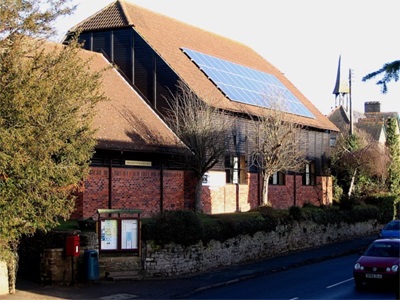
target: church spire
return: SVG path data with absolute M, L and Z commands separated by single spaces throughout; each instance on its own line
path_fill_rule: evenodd
M 349 88 L 348 81 L 341 78 L 341 54 L 339 57 L 337 73 L 336 81 L 333 93 L 335 96 L 335 107 L 340 106 L 344 106 L 344 105 L 346 101 L 346 109 L 347 111 Z

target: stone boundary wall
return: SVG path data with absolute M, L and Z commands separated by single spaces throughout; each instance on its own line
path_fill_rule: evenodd
M 162 277 L 172 277 L 197 273 L 222 267 L 280 255 L 290 252 L 342 241 L 366 235 L 377 234 L 382 227 L 375 219 L 371 221 L 353 224 L 342 223 L 338 224 L 319 225 L 312 222 L 295 222 L 291 224 L 278 226 L 274 232 L 258 232 L 252 236 L 246 235 L 241 235 L 222 242 L 213 240 L 205 246 L 202 242 L 186 247 L 176 244 L 169 244 L 163 247 L 156 245 L 151 241 L 142 244 L 141 256 L 134 256 L 130 254 L 114 253 L 99 253 L 99 279 L 104 280 L 111 272 L 126 272 L 130 274 L 136 274 L 134 279 Z M 69 285 L 73 281 L 85 281 L 85 264 L 83 255 L 85 249 L 92 249 L 98 251 L 98 243 L 97 234 L 93 232 L 80 232 L 80 256 L 73 259 L 73 271 L 71 257 L 65 257 L 65 252 L 63 248 L 46 249 L 42 251 L 40 268 L 42 283 L 59 284 Z M 0 263 L 0 277 L 6 271 L 6 267 L 2 268 Z
M 55 248 L 53 249 L 44 249 L 42 256 L 41 272 L 40 276 L 40 280 L 42 284 L 51 284 L 55 283 L 63 285 L 69 285 L 80 279 L 79 269 L 83 269 L 80 266 L 82 265 L 81 260 L 81 256 L 77 257 L 70 257 L 65 256 L 64 248 Z
M 276 231 L 267 233 L 263 232 L 258 232 L 252 236 L 242 235 L 223 242 L 213 241 L 206 245 L 200 243 L 187 247 L 175 244 L 169 244 L 164 247 L 160 247 L 148 241 L 143 249 L 144 271 L 145 276 L 150 277 L 171 277 L 210 270 L 221 267 L 284 254 L 288 252 L 310 248 L 372 234 L 377 234 L 382 225 L 373 220 L 367 222 L 352 224 L 343 223 L 336 225 L 320 225 L 310 222 L 304 222 L 278 226 Z

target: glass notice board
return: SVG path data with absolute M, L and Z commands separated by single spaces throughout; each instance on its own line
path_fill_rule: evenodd
M 101 233 L 100 237 L 101 245 L 100 245 L 102 250 L 117 250 L 118 248 L 118 243 L 117 245 L 118 237 L 118 221 L 115 219 L 107 219 L 105 220 L 101 220 Z
M 99 245 L 99 251 L 110 252 L 131 252 L 140 255 L 141 251 L 140 235 L 141 227 L 140 216 L 141 210 L 133 209 L 98 209 L 97 211 L 99 216 L 97 229 Z
M 109 251 L 120 251 L 139 250 L 139 220 L 136 218 L 104 218 L 100 220 L 100 233 L 99 237 L 100 241 L 100 250 Z
M 124 219 L 122 220 L 121 221 L 121 249 L 137 249 L 138 247 L 138 220 L 136 219 Z

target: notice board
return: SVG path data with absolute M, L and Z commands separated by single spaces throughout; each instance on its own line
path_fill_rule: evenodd
M 98 209 L 99 217 L 98 227 L 99 247 L 99 251 L 119 251 L 124 252 L 128 251 L 133 252 L 139 252 L 140 248 L 140 211 L 136 210 L 125 210 L 103 209 Z M 137 214 L 137 217 L 129 216 L 131 214 Z

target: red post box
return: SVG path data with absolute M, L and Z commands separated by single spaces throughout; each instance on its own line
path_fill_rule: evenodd
M 78 236 L 68 236 L 66 240 L 66 256 L 79 256 L 80 237 Z

